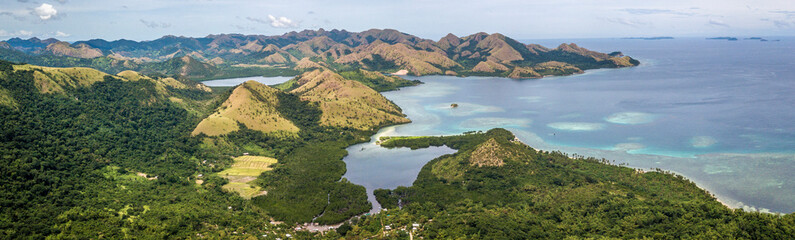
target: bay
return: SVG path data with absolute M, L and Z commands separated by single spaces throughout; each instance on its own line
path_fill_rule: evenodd
M 739 41 L 719 41 L 692 38 L 654 41 L 615 39 L 534 40 L 550 47 L 563 42 L 574 42 L 583 47 L 602 52 L 620 51 L 641 61 L 641 66 L 631 68 L 591 70 L 579 75 L 522 80 L 487 77 L 459 77 L 435 76 L 413 77 L 427 84 L 384 93 L 387 98 L 399 105 L 413 122 L 384 129 L 378 134 L 392 136 L 446 135 L 502 127 L 511 130 L 524 142 L 537 149 L 610 159 L 616 163 L 644 169 L 658 168 L 685 176 L 710 192 L 727 205 L 748 210 L 768 211 L 789 213 L 795 211 L 795 162 L 795 58 L 795 39 L 783 37 L 781 42 Z M 369 194 L 377 187 L 386 188 L 411 185 L 423 164 L 440 155 L 450 153 L 450 149 L 432 149 L 422 157 L 413 150 L 355 146 L 348 148 L 350 155 L 344 159 L 349 169 L 345 177 L 355 183 L 366 186 Z M 396 162 L 405 162 L 411 159 L 413 171 L 383 171 L 376 175 L 363 174 L 379 169 L 391 169 Z
M 273 85 L 283 83 L 295 77 L 285 77 L 281 76 L 277 77 L 270 77 L 255 76 L 251 77 L 233 78 L 225 79 L 211 80 L 200 82 L 210 87 L 229 87 L 236 86 L 242 83 L 247 81 L 252 80 L 262 83 L 266 85 Z

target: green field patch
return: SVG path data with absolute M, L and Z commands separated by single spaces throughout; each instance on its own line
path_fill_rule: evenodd
M 221 187 L 228 191 L 237 193 L 244 198 L 249 199 L 252 197 L 265 194 L 265 192 L 259 187 L 248 184 L 263 172 L 272 170 L 271 165 L 275 164 L 277 160 L 273 158 L 261 156 L 241 156 L 234 159 L 234 163 L 230 168 L 218 173 L 218 175 L 228 179 L 229 183 Z
M 231 182 L 225 185 L 221 188 L 230 192 L 234 192 L 238 193 L 242 197 L 248 199 L 256 196 L 263 195 L 264 193 L 263 189 L 259 187 L 250 185 L 246 183 L 235 182 Z
M 224 177 L 229 176 L 258 176 L 263 172 L 267 171 L 272 170 L 271 165 L 276 163 L 278 161 L 274 158 L 259 156 L 241 156 L 234 159 L 234 163 L 231 168 L 225 170 L 219 173 L 219 175 Z

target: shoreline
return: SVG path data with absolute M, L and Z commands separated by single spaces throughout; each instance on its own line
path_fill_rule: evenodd
M 559 151 L 570 154 L 576 154 L 582 156 L 604 158 L 610 160 L 614 160 L 616 164 L 620 163 L 624 163 L 626 167 L 646 171 L 650 169 L 653 170 L 657 168 L 683 177 L 712 196 L 719 202 L 730 209 L 743 209 L 747 211 L 753 211 L 786 214 L 786 212 L 780 211 L 775 211 L 768 208 L 752 205 L 744 202 L 720 192 L 721 187 L 715 186 L 705 179 L 695 177 L 690 174 L 675 170 L 670 167 L 656 166 L 648 166 L 651 165 L 663 165 L 659 162 L 664 161 L 674 162 L 685 160 L 702 160 L 697 162 L 719 159 L 728 161 L 732 157 L 744 159 L 754 159 L 768 157 L 773 157 L 791 159 L 795 159 L 795 154 L 783 153 L 752 153 L 748 154 L 728 153 L 720 153 L 702 154 L 696 155 L 692 158 L 685 158 L 672 156 L 637 153 L 633 153 L 626 151 L 600 149 L 594 148 L 570 146 L 548 143 L 534 133 L 520 129 L 510 128 L 505 128 L 517 135 L 522 142 L 538 150 L 551 151 Z

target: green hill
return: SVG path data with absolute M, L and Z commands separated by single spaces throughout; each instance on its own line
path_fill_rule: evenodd
M 302 74 L 288 84 L 292 84 L 290 92 L 299 96 L 302 100 L 318 103 L 322 112 L 320 125 L 347 128 L 351 128 L 368 131 L 374 131 L 378 127 L 392 124 L 409 122 L 401 112 L 400 108 L 374 90 L 357 81 L 346 79 L 330 70 L 317 70 Z
M 216 136 L 239 130 L 239 125 L 242 124 L 248 128 L 266 133 L 276 132 L 295 133 L 300 129 L 289 120 L 285 119 L 278 110 L 280 90 L 270 87 L 252 80 L 250 80 L 236 87 L 225 101 L 209 116 L 200 122 L 197 127 L 193 130 L 192 135 L 205 134 L 211 136 Z
M 243 229 L 250 231 L 264 231 L 259 213 L 243 210 L 251 207 L 240 198 L 232 198 L 221 189 L 217 179 L 207 179 L 205 186 L 194 185 L 195 172 L 213 171 L 208 164 L 199 164 L 201 159 L 215 165 L 229 164 L 229 160 L 198 151 L 198 142 L 191 140 L 189 133 L 200 119 L 168 97 L 177 97 L 189 101 L 202 101 L 208 92 L 191 89 L 176 90 L 169 88 L 168 96 L 162 95 L 156 82 L 148 80 L 130 80 L 87 69 L 56 69 L 24 65 L 15 65 L 0 60 L 0 89 L 16 103 L 15 107 L 0 106 L 0 184 L 0 239 L 83 238 L 122 238 L 134 236 L 187 238 L 202 234 L 215 237 Z M 59 90 L 43 92 L 38 84 L 44 81 Z M 185 224 L 193 226 L 188 231 Z
M 143 64 L 140 71 L 146 73 L 158 73 L 168 75 L 178 75 L 190 78 L 206 78 L 213 77 L 218 73 L 216 67 L 210 64 L 202 62 L 190 56 L 184 56 L 180 57 L 175 57 L 163 62 L 156 62 Z
M 391 209 L 400 207 L 415 219 L 428 219 L 419 235 L 426 238 L 504 239 L 531 238 L 557 239 L 570 238 L 592 238 L 731 239 L 774 239 L 781 236 L 795 236 L 795 218 L 792 214 L 785 216 L 745 212 L 724 206 L 708 193 L 680 176 L 660 171 L 646 172 L 625 167 L 609 165 L 605 159 L 573 158 L 561 153 L 538 151 L 520 142 L 509 132 L 503 129 L 493 129 L 487 132 L 444 137 L 397 137 L 385 139 L 381 146 L 417 148 L 446 145 L 459 151 L 455 154 L 442 156 L 429 162 L 422 169 L 413 185 L 392 190 L 376 189 L 376 197 L 383 207 Z
M 726 208 L 688 180 L 666 172 L 646 172 L 607 164 L 604 159 L 572 158 L 561 153 L 537 151 L 517 141 L 511 133 L 501 129 L 448 137 L 416 137 L 383 139 L 382 146 L 419 148 L 446 145 L 459 151 L 430 161 L 421 171 L 413 186 L 375 192 L 379 202 L 390 210 L 380 214 L 357 217 L 371 209 L 364 188 L 341 177 L 347 172 L 343 160 L 348 146 L 365 141 L 382 125 L 407 121 L 397 107 L 367 85 L 389 88 L 408 83 L 370 70 L 338 73 L 326 69 L 308 72 L 279 87 L 290 93 L 250 81 L 220 94 L 190 80 L 124 71 L 113 76 L 93 69 L 43 67 L 0 62 L 0 173 L 0 239 L 43 238 L 174 238 L 245 239 L 258 237 L 309 239 L 419 238 L 430 239 L 618 238 L 697 239 L 786 239 L 793 235 L 795 216 L 745 212 Z M 202 121 L 213 115 L 234 120 L 238 129 L 218 135 L 204 134 L 192 135 Z M 327 224 L 345 223 L 338 230 L 321 233 L 294 230 L 296 222 Z M 371 32 L 357 37 L 358 45 L 378 37 L 395 42 L 422 42 L 394 32 L 382 35 Z M 270 132 L 276 128 L 290 132 L 289 136 Z M 405 235 L 415 222 L 418 226 L 411 236 Z M 270 224 L 268 220 L 287 222 Z

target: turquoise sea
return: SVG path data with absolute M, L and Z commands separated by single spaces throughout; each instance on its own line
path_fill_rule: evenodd
M 534 148 L 609 159 L 632 167 L 645 169 L 658 168 L 683 175 L 709 191 L 729 206 L 751 210 L 791 213 L 795 211 L 795 89 L 795 38 L 768 38 L 782 40 L 764 42 L 751 40 L 727 41 L 690 38 L 666 40 L 590 39 L 525 41 L 552 47 L 564 42 L 573 42 L 583 47 L 602 52 L 620 51 L 641 61 L 641 66 L 631 68 L 591 70 L 579 75 L 522 80 L 486 77 L 453 77 L 443 76 L 405 77 L 424 81 L 422 85 L 384 93 L 387 98 L 399 105 L 413 122 L 383 129 L 376 135 L 446 135 L 500 127 L 510 129 L 524 142 Z M 351 146 L 345 160 L 348 170 L 344 178 L 367 187 L 373 202 L 372 189 L 411 185 L 420 169 L 429 160 L 455 151 L 445 147 L 417 150 L 381 148 L 375 144 L 376 136 L 372 142 Z M 454 102 L 460 107 L 451 108 Z

